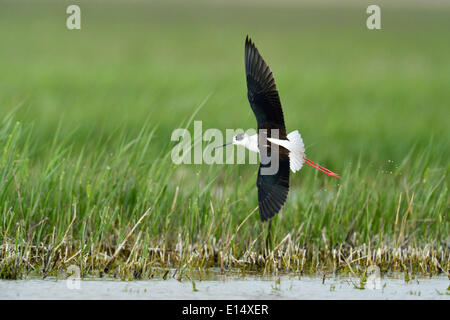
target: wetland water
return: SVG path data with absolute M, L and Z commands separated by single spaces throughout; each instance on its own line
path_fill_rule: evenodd
M 234 277 L 220 276 L 212 279 L 195 281 L 195 289 L 191 281 L 185 280 L 181 282 L 174 279 L 160 280 L 123 281 L 112 279 L 89 279 L 79 281 L 79 289 L 76 282 L 69 282 L 65 280 L 46 279 L 10 280 L 0 280 L 0 299 L 251 299 L 255 300 L 260 299 L 437 299 L 450 300 L 449 281 L 446 276 L 438 276 L 431 278 L 417 278 L 406 282 L 402 276 L 394 277 L 384 277 L 375 281 L 367 282 L 364 289 L 354 288 L 360 284 L 359 279 L 347 277 L 338 277 L 326 278 L 324 283 L 322 277 L 296 277 L 284 276 L 273 278 L 263 278 L 259 276 Z

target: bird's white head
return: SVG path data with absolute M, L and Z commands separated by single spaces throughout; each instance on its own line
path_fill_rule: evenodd
M 253 139 L 246 133 L 239 133 L 233 137 L 232 141 L 221 146 L 215 147 L 217 148 L 226 147 L 224 146 L 233 145 L 240 145 L 255 151 L 257 151 L 257 143 L 256 139 Z M 254 143 L 251 142 L 255 140 Z
M 245 133 L 239 133 L 233 137 L 232 144 L 246 146 L 249 144 L 249 135 Z
M 219 148 L 227 146 L 232 144 L 235 145 L 239 145 L 243 146 L 248 149 L 255 152 L 259 152 L 258 145 L 257 134 L 255 134 L 251 136 L 246 133 L 239 133 L 233 137 L 232 141 L 221 146 L 215 148 Z

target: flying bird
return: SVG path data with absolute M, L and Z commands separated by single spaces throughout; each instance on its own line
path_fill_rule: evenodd
M 243 146 L 248 149 L 260 153 L 260 165 L 257 179 L 259 214 L 262 222 L 269 220 L 269 234 L 271 218 L 279 212 L 286 201 L 289 190 L 289 177 L 290 171 L 295 172 L 299 171 L 305 163 L 326 174 L 333 177 L 339 177 L 337 174 L 313 162 L 306 157 L 304 144 L 300 133 L 296 130 L 287 134 L 280 100 L 274 78 L 271 70 L 259 53 L 251 39 L 247 36 L 245 42 L 245 68 L 249 102 L 257 121 L 258 133 L 251 136 L 245 133 L 241 133 L 234 136 L 232 142 L 226 144 L 221 147 L 231 144 Z M 272 174 L 263 174 L 262 170 L 271 166 L 274 161 L 278 161 L 278 170 Z M 273 131 L 277 133 L 277 137 L 272 136 Z M 279 152 L 273 152 L 276 148 Z

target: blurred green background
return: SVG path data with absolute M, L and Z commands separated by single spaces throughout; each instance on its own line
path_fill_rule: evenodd
M 199 2 L 163 1 L 0 1 L 0 115 L 4 116 L 16 107 L 16 118 L 34 123 L 34 138 L 44 153 L 60 123 L 62 134 L 70 133 L 74 144 L 88 148 L 93 141 L 105 140 L 106 147 L 119 127 L 132 134 L 138 132 L 143 125 L 156 126 L 155 153 L 168 145 L 171 132 L 190 116 L 201 102 L 211 93 L 210 98 L 194 119 L 203 121 L 203 128 L 255 128 L 256 122 L 247 101 L 243 57 L 245 35 L 250 35 L 274 73 L 284 110 L 288 132 L 297 129 L 303 134 L 309 156 L 337 171 L 349 162 L 359 158 L 377 168 L 389 161 L 401 161 L 415 144 L 419 150 L 432 142 L 433 151 L 448 159 L 450 80 L 450 6 L 448 2 L 439 3 L 395 1 L 379 1 L 382 17 L 382 30 L 371 31 L 366 28 L 366 8 L 372 2 L 354 1 L 339 4 L 332 1 L 307 2 L 285 1 L 205 1 Z M 70 31 L 66 27 L 66 7 L 74 3 L 81 7 L 82 29 Z

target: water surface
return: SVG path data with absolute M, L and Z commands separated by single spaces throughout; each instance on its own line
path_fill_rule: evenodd
M 263 278 L 259 276 L 233 277 L 227 275 L 206 280 L 192 282 L 188 280 L 179 281 L 173 278 L 165 280 L 122 281 L 114 279 L 90 279 L 78 281 L 73 281 L 50 279 L 0 280 L 0 299 L 251 299 L 255 300 L 260 299 L 443 299 L 450 300 L 449 283 L 447 276 L 442 276 L 430 278 L 417 278 L 407 282 L 401 277 L 385 277 L 367 282 L 364 289 L 358 288 L 360 284 L 359 279 L 348 277 L 338 277 L 326 278 L 324 282 L 322 277 L 295 277 L 285 276 L 270 278 Z

